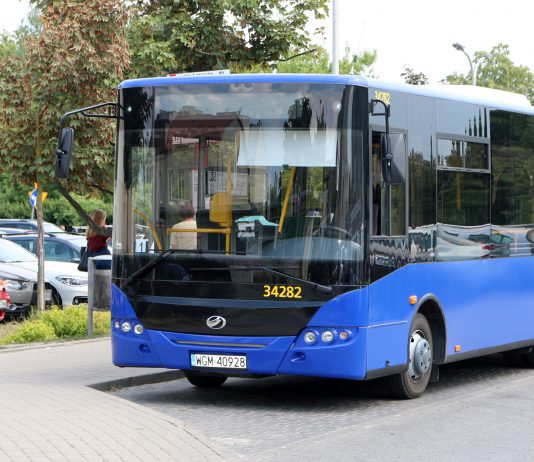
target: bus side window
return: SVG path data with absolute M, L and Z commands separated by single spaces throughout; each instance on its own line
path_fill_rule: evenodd
M 382 158 L 385 145 L 384 138 L 386 133 L 378 132 L 372 132 L 372 207 L 372 234 L 376 236 L 385 235 L 406 235 L 406 183 L 389 185 L 385 184 L 382 173 Z M 405 150 L 404 135 L 400 134 L 391 134 L 390 139 L 394 157 L 398 158 L 404 155 L 404 162 L 398 162 L 398 166 L 405 169 L 405 158 L 406 154 Z

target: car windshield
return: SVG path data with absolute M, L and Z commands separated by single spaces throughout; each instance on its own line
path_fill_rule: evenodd
M 33 262 L 37 261 L 37 257 L 17 244 L 4 239 L 0 239 L 0 261 L 5 263 L 24 262 Z

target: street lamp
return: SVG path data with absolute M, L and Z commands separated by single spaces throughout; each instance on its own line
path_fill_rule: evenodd
M 478 67 L 482 59 L 486 59 L 491 55 L 487 54 L 483 56 L 477 61 L 473 63 L 473 61 L 466 51 L 464 46 L 457 42 L 456 42 L 451 45 L 456 49 L 464 53 L 467 58 L 468 58 L 471 70 L 472 84 L 474 86 L 476 86 L 477 74 Z

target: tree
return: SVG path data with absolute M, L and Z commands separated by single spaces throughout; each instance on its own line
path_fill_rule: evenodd
M 41 310 L 44 306 L 42 219 L 41 191 L 53 181 L 54 159 L 59 119 L 63 113 L 74 108 L 114 98 L 114 86 L 121 80 L 128 61 L 128 53 L 124 33 L 127 16 L 123 0 L 50 0 L 44 7 L 41 18 L 42 33 L 28 34 L 24 39 L 25 54 L 9 53 L 1 58 L 0 98 L 0 165 L 20 183 L 30 185 L 37 181 L 39 187 L 36 210 L 40 236 L 38 245 L 39 263 L 39 289 L 38 305 Z M 109 122 L 83 123 L 73 118 L 71 125 L 79 130 L 77 137 L 80 147 L 77 151 L 70 182 L 71 187 L 77 183 L 104 188 L 112 182 L 112 126 Z
M 327 50 L 323 47 L 319 46 L 310 53 L 305 53 L 288 60 L 275 62 L 272 66 L 282 73 L 331 73 L 332 69 L 332 65 Z M 349 47 L 345 47 L 345 52 L 339 64 L 339 69 L 341 74 L 356 74 L 360 75 L 373 76 L 373 71 L 372 67 L 376 61 L 377 56 L 376 51 L 371 52 L 365 51 L 358 55 L 352 53 Z
M 324 18 L 328 11 L 327 0 L 137 0 L 134 10 L 134 17 L 129 28 L 128 37 L 132 52 L 132 68 L 135 75 L 162 75 L 170 71 L 177 72 L 198 71 L 229 68 L 233 70 L 247 70 L 257 64 L 264 65 L 288 57 L 292 50 L 304 51 L 310 48 L 310 38 L 305 26 L 311 13 L 317 18 Z
M 30 36 L 38 36 L 42 31 L 42 27 L 38 13 L 36 9 L 32 9 L 28 17 L 18 28 L 13 34 L 8 34 L 4 32 L 0 34 L 0 61 L 10 56 L 21 56 L 26 54 L 26 39 Z
M 485 51 L 477 51 L 474 55 L 474 62 L 479 64 L 477 75 L 477 85 L 480 86 L 514 92 L 525 95 L 534 105 L 534 74 L 527 66 L 515 66 L 509 56 L 509 46 L 501 43 L 493 47 L 489 54 Z M 470 73 L 463 75 L 456 72 L 445 77 L 443 81 L 452 84 L 467 85 L 471 83 L 471 78 Z
M 404 70 L 400 75 L 404 78 L 406 83 L 412 85 L 425 85 L 429 83 L 428 77 L 422 72 L 417 73 L 411 68 L 405 65 Z

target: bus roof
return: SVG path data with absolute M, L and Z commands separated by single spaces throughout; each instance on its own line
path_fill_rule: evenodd
M 524 95 L 493 89 L 468 85 L 410 85 L 354 75 L 312 74 L 285 74 L 272 73 L 268 74 L 235 74 L 213 75 L 174 75 L 166 77 L 143 78 L 123 81 L 119 86 L 120 89 L 151 86 L 161 86 L 183 84 L 204 84 L 221 83 L 225 84 L 240 83 L 264 83 L 279 82 L 296 83 L 301 82 L 321 84 L 355 85 L 370 88 L 378 88 L 382 90 L 396 91 L 415 95 L 431 97 L 482 105 L 497 109 L 502 109 L 534 115 L 534 109 Z

